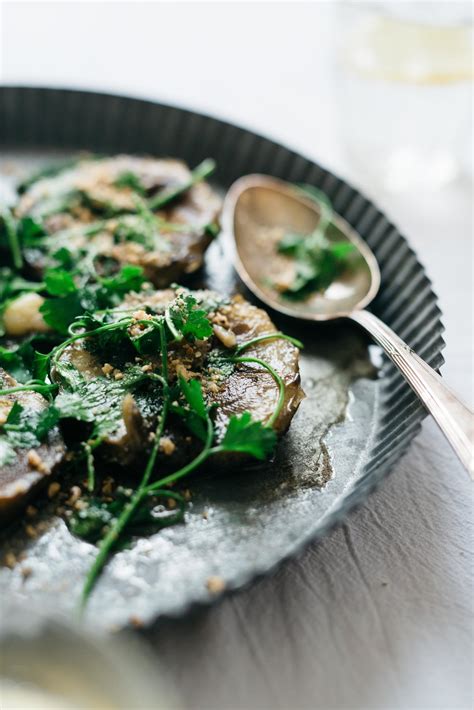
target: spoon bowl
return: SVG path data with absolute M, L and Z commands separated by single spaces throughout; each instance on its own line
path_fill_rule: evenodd
M 272 285 L 280 280 L 289 280 L 293 277 L 294 266 L 292 258 L 276 252 L 277 243 L 285 233 L 309 234 L 318 226 L 321 214 L 317 204 L 305 196 L 302 191 L 280 180 L 262 175 L 249 175 L 237 180 L 229 191 L 224 206 L 224 227 L 226 232 L 233 233 L 235 245 L 235 266 L 240 277 L 250 290 L 272 308 L 288 315 L 308 320 L 320 321 L 349 316 L 352 311 L 363 308 L 370 303 L 378 291 L 380 283 L 380 272 L 375 257 L 367 245 L 345 220 L 335 215 L 326 233 L 329 240 L 333 242 L 350 241 L 356 249 L 347 258 L 347 267 L 324 292 L 315 292 L 303 300 L 289 300 Z
M 244 283 L 259 299 L 275 310 L 296 318 L 314 321 L 325 321 L 337 318 L 349 318 L 370 333 L 401 372 L 427 409 L 433 416 L 460 459 L 474 478 L 474 459 L 472 449 L 474 434 L 474 419 L 471 411 L 444 383 L 439 374 L 431 368 L 384 323 L 366 308 L 376 295 L 380 286 L 380 272 L 375 257 L 366 243 L 341 217 L 333 214 L 325 232 L 326 239 L 333 242 L 349 241 L 355 248 L 347 257 L 347 268 L 323 291 L 315 291 L 302 300 L 290 299 L 282 293 L 294 280 L 295 264 L 293 258 L 278 252 L 277 246 L 285 234 L 310 235 L 317 227 L 322 215 L 318 205 L 296 186 L 268 176 L 255 174 L 240 178 L 231 187 L 225 199 L 222 218 L 223 231 L 233 239 L 235 268 Z

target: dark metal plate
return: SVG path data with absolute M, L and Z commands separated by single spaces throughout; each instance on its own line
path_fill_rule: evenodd
M 302 359 L 303 386 L 307 394 L 273 464 L 238 473 L 200 474 L 189 483 L 194 495 L 185 524 L 137 541 L 133 548 L 115 555 L 91 597 L 86 619 L 96 627 L 123 626 L 132 616 L 147 622 L 160 615 L 178 616 L 194 605 L 209 603 L 214 598 L 205 585 L 210 576 L 222 576 L 228 589 L 236 589 L 298 551 L 310 540 L 322 535 L 368 495 L 402 455 L 418 431 L 425 411 L 392 364 L 350 324 L 298 326 L 292 321 L 274 317 L 285 331 L 303 338 L 306 346 Z M 366 239 L 379 261 L 383 287 L 372 309 L 436 369 L 442 364 L 443 330 L 435 295 L 419 261 L 398 231 L 373 204 L 335 175 L 303 157 L 256 134 L 218 120 L 181 109 L 135 99 L 80 91 L 7 87 L 0 90 L 0 137 L 4 159 L 1 189 L 7 199 L 12 182 L 10 168 L 21 171 L 62 154 L 84 149 L 105 153 L 125 152 L 177 156 L 193 165 L 209 155 L 218 161 L 216 185 L 225 190 L 238 176 L 258 171 L 293 181 L 312 183 L 328 193 L 337 211 Z M 62 521 L 52 518 L 45 532 L 34 540 L 17 533 L 13 544 L 16 552 L 26 552 L 26 558 L 13 569 L 4 568 L 0 574 L 0 595 L 69 611 L 75 607 L 85 573 L 93 557 L 95 548 L 72 537 Z M 205 271 L 190 284 L 203 283 L 226 293 L 243 287 L 236 281 L 224 240 L 217 240 L 208 252 Z M 381 361 L 375 378 L 374 357 Z M 3 552 L 12 546 L 11 538 L 4 543 Z

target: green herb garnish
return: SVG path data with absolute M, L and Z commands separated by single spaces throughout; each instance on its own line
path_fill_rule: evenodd
M 124 201 L 125 208 L 101 201 L 101 193 L 65 187 L 36 204 L 29 216 L 18 219 L 9 210 L 0 222 L 0 247 L 7 252 L 10 268 L 0 269 L 0 310 L 24 292 L 39 292 L 45 299 L 40 311 L 54 335 L 35 335 L 13 343 L 5 339 L 0 343 L 0 365 L 16 379 L 15 386 L 0 388 L 0 397 L 33 391 L 47 398 L 43 411 L 30 412 L 24 398 L 15 402 L 0 430 L 0 464 L 12 463 L 20 450 L 40 446 L 57 425 L 77 442 L 70 448 L 71 464 L 88 492 L 83 498 L 84 506 L 69 512 L 68 524 L 73 533 L 97 545 L 97 555 L 84 583 L 81 600 L 84 606 L 111 554 L 129 544 L 134 535 L 151 533 L 184 520 L 186 504 L 179 492 L 168 488 L 197 470 L 216 455 L 233 452 L 263 461 L 272 455 L 277 438 L 274 428 L 284 403 L 285 386 L 281 377 L 269 363 L 244 351 L 270 338 L 282 338 L 300 344 L 282 333 L 268 333 L 228 350 L 215 340 L 211 314 L 223 303 L 217 298 L 175 287 L 175 297 L 168 305 L 127 307 L 122 300 L 127 293 L 141 291 L 145 281 L 142 268 L 130 264 L 120 268 L 115 260 L 100 253 L 98 244 L 103 238 L 115 247 L 131 240 L 149 251 L 167 250 L 173 233 L 198 231 L 213 237 L 219 232 L 217 223 L 195 226 L 168 222 L 155 212 L 179 200 L 191 188 L 208 177 L 215 168 L 214 160 L 206 160 L 194 169 L 185 183 L 166 187 L 150 197 L 136 173 L 125 172 L 117 176 L 114 186 L 131 191 L 131 201 Z M 225 378 L 241 367 L 254 368 L 273 378 L 279 391 L 276 403 L 268 422 L 255 421 L 247 411 L 224 422 L 215 416 L 210 384 Z M 105 448 L 125 439 L 144 453 L 141 481 L 132 488 L 117 488 L 111 495 L 103 493 L 103 467 Z M 80 220 L 86 206 L 85 221 L 49 234 L 54 224 L 46 217 L 65 212 Z M 22 264 L 38 253 L 41 258 L 42 282 L 28 281 Z M 189 444 L 186 464 L 169 449 L 169 439 L 182 436 Z M 178 363 L 181 353 L 202 363 L 202 379 Z M 73 343 L 95 365 L 84 372 L 74 366 Z
M 118 176 L 115 181 L 114 185 L 121 188 L 128 188 L 132 190 L 138 194 L 142 196 L 146 194 L 146 191 L 139 178 L 136 174 L 130 171 L 125 171 Z
M 6 235 L 6 240 L 10 253 L 13 266 L 17 269 L 21 269 L 23 265 L 23 260 L 19 235 L 17 229 L 17 223 L 11 212 L 8 208 L 4 208 L 0 213 L 3 224 L 3 230 Z
M 295 274 L 293 282 L 288 286 L 281 290 L 281 294 L 288 299 L 300 300 L 308 297 L 311 293 L 327 289 L 331 284 L 349 266 L 348 258 L 354 251 L 354 247 L 349 241 L 333 241 L 328 236 L 328 228 L 332 225 L 333 213 L 331 204 L 325 194 L 309 185 L 302 188 L 307 197 L 311 197 L 318 205 L 320 212 L 319 222 L 315 230 L 310 234 L 287 233 L 279 242 L 277 248 L 279 253 L 291 257 L 295 262 Z
M 11 408 L 6 421 L 0 428 L 0 465 L 7 465 L 13 463 L 16 457 L 15 449 L 29 449 L 39 446 L 44 441 L 48 434 L 57 424 L 59 417 L 58 409 L 51 405 L 39 411 L 22 406 L 17 400 Z
M 43 379 L 5 390 L 1 394 L 30 389 L 48 395 L 58 386 L 49 384 L 49 371 L 61 382 L 61 390 L 40 422 L 34 421 L 25 432 L 22 423 L 22 440 L 31 445 L 60 420 L 72 419 L 89 425 L 88 436 L 82 448 L 88 490 L 92 493 L 97 485 L 93 453 L 107 437 L 114 434 L 122 422 L 124 397 L 132 394 L 143 415 L 156 422 L 153 439 L 140 483 L 130 494 L 115 495 L 110 503 L 92 497 L 86 504 L 86 508 L 74 514 L 71 524 L 72 531 L 98 543 L 98 553 L 85 582 L 81 600 L 84 605 L 111 553 L 125 544 L 140 529 L 157 530 L 165 524 L 183 521 L 184 503 L 178 493 L 169 491 L 167 487 L 193 472 L 215 455 L 224 452 L 235 452 L 263 460 L 271 455 L 276 443 L 276 435 L 273 427 L 282 409 L 285 390 L 283 380 L 270 364 L 256 357 L 244 356 L 244 350 L 268 338 L 288 338 L 280 333 L 272 333 L 250 340 L 231 351 L 224 358 L 231 368 L 246 365 L 263 368 L 273 377 L 278 386 L 278 400 L 274 411 L 268 422 L 254 421 L 248 411 L 230 418 L 225 431 L 216 431 L 213 420 L 213 405 L 207 401 L 199 380 L 179 376 L 173 383 L 168 373 L 168 348 L 186 339 L 190 343 L 212 337 L 213 331 L 208 315 L 215 304 L 201 302 L 184 289 L 179 289 L 175 299 L 163 313 L 150 313 L 141 320 L 129 314 L 107 323 L 100 317 L 86 314 L 77 319 L 69 329 L 70 336 L 45 356 L 48 362 Z M 112 355 L 129 358 L 128 353 L 139 352 L 143 335 L 150 337 L 161 364 L 150 372 L 133 363 L 124 365 L 119 378 L 98 376 L 87 379 L 62 355 L 67 347 L 78 340 L 84 341 L 88 348 L 103 355 L 112 342 Z M 153 481 L 161 439 L 171 414 L 179 419 L 202 446 L 197 455 L 183 466 Z M 58 271 L 55 275 L 49 274 L 45 280 L 49 289 L 63 299 L 76 294 L 76 287 L 68 272 Z M 156 498 L 174 497 L 179 509 L 176 516 L 157 516 L 154 503 Z M 18 426 L 9 417 L 7 438 L 0 439 L 4 458 L 11 456 L 13 445 L 9 425 Z M 133 328 L 141 326 L 142 334 L 137 337 Z
M 180 197 L 192 187 L 207 178 L 215 171 L 216 165 L 215 161 L 211 159 L 206 159 L 193 170 L 189 179 L 182 184 L 175 187 L 166 188 L 160 192 L 148 201 L 148 207 L 152 210 L 159 210 L 171 203 L 176 199 Z

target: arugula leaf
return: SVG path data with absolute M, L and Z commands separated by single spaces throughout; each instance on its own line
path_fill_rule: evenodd
M 259 421 L 253 421 L 250 412 L 245 412 L 238 416 L 233 415 L 230 419 L 223 439 L 219 446 L 222 450 L 230 452 L 240 452 L 249 454 L 260 460 L 266 459 L 273 451 L 275 447 L 277 439 L 275 431 L 271 428 L 265 426 Z

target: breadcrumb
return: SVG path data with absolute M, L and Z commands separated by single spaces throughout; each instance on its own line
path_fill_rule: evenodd
M 27 461 L 29 466 L 34 469 L 41 473 L 46 475 L 50 473 L 50 469 L 41 458 L 36 450 L 33 449 L 28 452 L 27 457 Z
M 4 564 L 11 569 L 13 569 L 17 563 L 17 559 L 14 553 L 12 552 L 7 552 L 4 557 Z
M 31 525 L 26 525 L 25 527 L 25 531 L 28 537 L 32 539 L 33 539 L 37 538 L 38 534 L 35 528 Z
M 170 455 L 175 451 L 176 447 L 175 443 L 168 437 L 164 436 L 160 438 L 160 449 L 166 456 Z
M 48 489 L 47 494 L 49 498 L 53 498 L 58 494 L 61 489 L 61 485 L 57 482 L 52 482 L 48 487 Z
M 73 486 L 70 490 L 70 496 L 68 500 L 67 499 L 67 504 L 71 506 L 74 506 L 75 504 L 81 496 L 82 492 L 79 486 Z
M 212 576 L 207 579 L 206 586 L 208 590 L 211 594 L 219 594 L 224 591 L 226 586 L 225 581 L 221 577 L 217 576 Z

